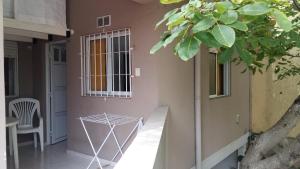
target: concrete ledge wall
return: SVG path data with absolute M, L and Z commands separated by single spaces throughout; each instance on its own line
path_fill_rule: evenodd
M 125 153 L 114 169 L 142 169 L 140 168 L 147 169 L 165 169 L 165 153 L 166 149 L 165 144 L 165 131 L 167 115 L 168 111 L 168 107 L 159 107 L 152 113 L 147 121 L 143 127 Z

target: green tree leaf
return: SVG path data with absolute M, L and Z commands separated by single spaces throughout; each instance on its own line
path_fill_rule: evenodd
M 268 4 L 264 2 L 254 2 L 256 3 L 246 5 L 242 7 L 239 9 L 238 10 L 240 14 L 244 15 L 248 15 L 253 16 L 262 15 L 270 12 L 271 10 L 268 6 Z
M 185 40 L 180 43 L 180 45 L 177 50 L 178 50 L 178 54 L 181 59 L 185 61 L 187 61 L 195 56 L 199 51 L 200 46 L 201 42 L 193 36 L 190 36 L 185 39 Z
M 180 8 L 176 8 L 168 12 L 164 15 L 163 19 L 156 24 L 155 29 L 157 29 L 157 27 L 158 27 L 164 22 L 168 20 L 172 15 L 176 14 L 176 13 L 179 9 Z
M 248 27 L 245 23 L 238 21 L 232 24 L 228 25 L 229 26 L 235 29 L 242 31 L 248 31 Z
M 165 4 L 171 4 L 178 3 L 183 1 L 185 0 L 160 0 L 160 3 Z
M 249 66 L 253 63 L 253 59 L 252 55 L 248 50 L 243 47 L 243 45 L 239 45 L 242 43 L 237 43 L 236 42 L 235 47 L 241 59 Z
M 158 50 L 162 48 L 164 44 L 164 41 L 162 40 L 160 41 L 153 46 L 150 51 L 150 54 L 155 54 Z
M 292 30 L 292 26 L 293 26 L 291 22 L 285 14 L 277 9 L 274 9 L 272 12 L 272 14 L 275 18 L 277 23 L 280 27 L 281 28 L 285 31 L 288 32 Z
M 211 33 L 207 32 L 200 32 L 196 34 L 195 33 L 195 38 L 196 38 L 206 45 L 207 46 L 211 48 L 220 48 L 222 45 L 217 41 L 216 40 Z
M 222 13 L 221 14 L 230 9 L 233 9 L 234 8 L 233 4 L 229 1 L 225 1 L 221 2 L 217 2 L 215 5 L 216 8 L 218 13 Z
M 185 20 L 184 16 L 182 12 L 178 12 L 180 13 L 177 13 L 169 17 L 168 21 L 166 25 L 168 26 L 168 30 L 171 30 L 175 27 L 179 25 L 185 21 Z
M 218 56 L 218 62 L 223 64 L 230 61 L 234 53 L 234 49 L 232 46 L 231 48 L 227 48 L 223 51 L 221 51 L 221 52 Z
M 222 14 L 219 19 L 221 19 L 219 20 L 225 24 L 231 24 L 237 21 L 238 19 L 238 15 L 236 11 L 232 10 L 228 10 L 228 11 Z
M 231 27 L 224 25 L 217 25 L 213 28 L 212 33 L 212 34 L 217 41 L 221 44 L 227 47 L 232 47 L 233 43 L 234 44 L 236 36 L 235 32 Z
M 210 28 L 216 23 L 216 19 L 212 17 L 207 17 L 205 18 L 200 21 L 192 28 L 192 32 L 195 33 L 206 30 Z
M 164 41 L 163 46 L 165 47 L 174 41 L 186 28 L 187 27 L 182 26 L 184 27 L 180 27 L 176 29 L 176 30 L 172 32 L 170 36 L 167 37 Z

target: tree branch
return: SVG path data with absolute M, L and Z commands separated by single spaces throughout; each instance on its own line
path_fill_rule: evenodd
M 298 136 L 297 139 L 286 147 L 280 152 L 270 157 L 260 161 L 252 165 L 249 169 L 289 169 L 293 167 L 299 163 L 300 159 L 300 142 L 299 138 L 300 136 Z
M 268 152 L 275 146 L 281 142 L 289 133 L 291 129 L 293 129 L 300 120 L 300 96 L 298 96 L 298 97 L 290 107 L 283 117 L 270 129 L 257 138 L 257 139 L 254 143 L 250 145 L 249 149 L 245 157 L 242 162 L 242 168 L 247 168 L 252 165 L 263 159 Z
M 300 5 L 298 1 L 299 0 L 293 0 L 294 5 L 296 8 L 296 9 L 300 11 Z

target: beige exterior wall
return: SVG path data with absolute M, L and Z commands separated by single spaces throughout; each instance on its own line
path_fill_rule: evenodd
M 247 73 L 241 74 L 242 70 L 244 69 L 243 65 L 236 66 L 235 64 L 231 64 L 230 87 L 230 96 L 211 99 L 209 97 L 209 62 L 208 58 L 209 54 L 207 48 L 203 47 L 201 54 L 201 94 L 202 128 L 202 158 L 205 159 L 225 146 L 231 143 L 245 134 L 249 131 L 250 119 L 249 121 L 250 105 L 250 75 Z M 239 123 L 236 122 L 237 115 L 239 115 L 240 119 Z
M 276 81 L 276 77 L 273 72 L 273 69 L 270 69 L 269 71 L 263 74 L 255 74 L 252 78 L 252 122 L 251 126 L 253 132 L 258 133 L 262 132 L 268 129 L 274 125 L 282 116 L 286 112 L 288 108 L 293 102 L 296 97 L 300 94 L 300 86 L 296 84 L 300 81 L 300 78 L 298 77 L 289 78 L 281 81 Z M 290 133 L 290 136 L 295 136 L 300 133 L 300 124 Z M 300 60 L 296 60 L 297 63 L 300 63 Z

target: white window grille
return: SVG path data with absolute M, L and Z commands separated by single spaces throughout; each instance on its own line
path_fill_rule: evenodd
M 106 32 L 81 36 L 81 76 L 82 81 L 81 85 L 82 95 L 83 96 L 118 97 L 131 97 L 132 93 L 132 81 L 131 76 L 132 72 L 131 67 L 131 59 L 130 36 L 130 29 L 123 29 L 121 30 L 117 30 Z

